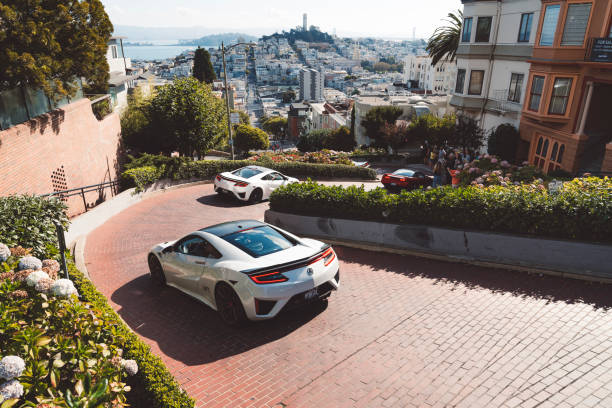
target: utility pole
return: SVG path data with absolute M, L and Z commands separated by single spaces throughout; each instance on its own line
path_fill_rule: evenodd
M 224 84 L 226 105 L 227 115 L 228 135 L 229 134 L 231 150 L 231 156 L 232 160 L 235 160 L 234 151 L 233 137 L 232 132 L 232 127 L 230 119 L 230 113 L 229 92 L 227 78 L 227 74 L 225 54 L 225 49 L 223 41 L 222 43 L 222 57 L 224 76 Z

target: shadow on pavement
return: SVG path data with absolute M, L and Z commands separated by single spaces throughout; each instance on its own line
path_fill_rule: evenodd
M 143 275 L 116 290 L 111 297 L 114 302 L 122 307 L 117 311 L 133 330 L 141 336 L 154 340 L 164 354 L 189 366 L 208 363 L 239 354 L 286 336 L 311 320 L 325 310 L 325 305 L 315 305 L 282 313 L 276 319 L 254 323 L 249 323 L 243 328 L 233 328 L 226 326 L 211 308 L 173 288 L 159 288 L 153 285 L 148 275 Z
M 385 253 L 382 257 L 372 252 L 348 247 L 334 246 L 340 260 L 347 263 L 365 264 L 373 268 L 413 277 L 421 277 L 434 280 L 442 283 L 455 284 L 458 289 L 485 289 L 501 293 L 510 293 L 515 296 L 521 296 L 545 299 L 551 302 L 580 303 L 589 304 L 597 308 L 608 309 L 612 308 L 612 285 L 546 275 L 534 274 L 497 268 L 476 266 L 468 264 L 458 263 Z
M 232 208 L 241 207 L 250 204 L 245 202 L 242 202 L 228 195 L 215 193 L 215 194 L 200 197 L 196 200 L 201 204 L 215 207 L 226 208 Z

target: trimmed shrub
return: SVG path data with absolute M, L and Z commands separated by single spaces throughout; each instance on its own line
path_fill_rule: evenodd
M 56 198 L 43 198 L 27 195 L 14 195 L 0 198 L 0 241 L 10 247 L 21 245 L 27 248 L 32 248 L 32 254 L 43 259 L 48 253 L 49 245 L 57 246 L 57 234 L 54 222 L 59 222 L 64 228 L 68 228 L 69 222 L 65 212 L 67 206 L 60 200 Z
M 269 145 L 269 139 L 267 134 L 260 129 L 247 125 L 242 124 L 242 125 L 237 126 L 234 141 L 234 147 L 240 152 L 245 153 L 252 149 L 255 150 L 267 149 Z
M 315 130 L 310 132 L 305 135 L 301 136 L 296 144 L 297 149 L 301 152 L 313 152 L 321 150 L 325 147 L 326 140 L 330 137 L 331 133 L 331 129 L 322 129 L 320 130 Z
M 136 191 L 142 191 L 147 185 L 151 184 L 160 179 L 161 174 L 163 174 L 165 168 L 164 164 L 159 168 L 152 166 L 147 166 L 135 168 L 125 171 L 121 176 L 121 183 L 124 188 L 136 187 Z
M 500 125 L 490 133 L 488 140 L 488 150 L 489 154 L 499 156 L 502 160 L 507 160 L 511 162 L 515 161 L 520 139 L 519 131 L 511 124 L 507 123 Z
M 549 194 L 542 183 L 508 187 L 494 186 L 483 188 L 472 186 L 454 189 L 450 187 L 426 190 L 403 191 L 400 195 L 388 194 L 383 188 L 367 191 L 362 187 L 324 186 L 311 181 L 282 187 L 274 191 L 270 199 L 271 210 L 302 215 L 408 224 L 416 224 L 507 233 L 527 234 L 546 237 L 589 241 L 612 242 L 612 179 L 586 178 L 566 182 L 559 192 Z

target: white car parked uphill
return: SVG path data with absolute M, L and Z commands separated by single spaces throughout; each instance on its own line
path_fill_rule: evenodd
M 218 311 L 222 319 L 229 325 L 239 325 L 247 320 L 261 320 L 274 318 L 281 310 L 324 300 L 339 287 L 339 262 L 332 247 L 319 241 L 298 237 L 272 225 L 253 220 L 227 222 L 201 229 L 175 241 L 161 243 L 152 248 L 148 256 L 148 263 L 153 282 L 161 286 L 168 285 L 176 288 Z
M 217 175 L 214 180 L 214 188 L 217 193 L 224 193 L 229 194 L 242 201 L 248 201 L 252 203 L 256 203 L 269 198 L 270 194 L 278 187 L 288 184 L 298 182 L 299 180 L 284 175 L 276 171 L 260 166 L 253 165 L 241 168 L 231 172 L 225 172 Z

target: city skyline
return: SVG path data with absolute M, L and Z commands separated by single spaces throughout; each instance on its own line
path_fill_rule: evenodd
M 383 6 L 373 7 L 371 3 L 360 0 L 333 3 L 316 0 L 304 4 L 273 0 L 265 2 L 265 6 L 257 6 L 245 0 L 226 0 L 221 7 L 209 0 L 202 1 L 192 0 L 177 0 L 170 8 L 166 3 L 159 0 L 137 0 L 127 3 L 117 0 L 102 0 L 113 24 L 123 26 L 199 28 L 202 35 L 232 31 L 238 31 L 253 35 L 264 35 L 301 26 L 303 13 L 308 13 L 308 24 L 318 26 L 324 31 L 331 33 L 335 30 L 338 36 L 367 36 L 381 38 L 411 39 L 415 29 L 417 38 L 428 38 L 439 25 L 449 12 L 454 12 L 462 6 L 460 0 L 436 0 L 435 7 L 423 8 L 419 0 L 386 0 Z

